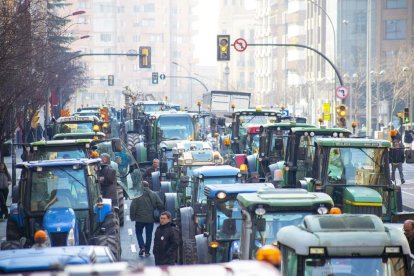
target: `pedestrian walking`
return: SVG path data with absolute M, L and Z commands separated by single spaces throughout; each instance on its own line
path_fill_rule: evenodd
M 100 157 L 101 157 L 101 169 L 99 173 L 99 181 L 101 188 L 102 198 L 111 198 L 113 210 L 117 211 L 118 209 L 117 184 L 116 171 L 111 165 L 110 155 L 106 153 L 102 153 Z
M 132 221 L 135 221 L 135 230 L 138 243 L 140 249 L 139 252 L 139 256 L 150 256 L 150 251 L 152 240 L 152 235 L 154 227 L 154 209 L 162 210 L 164 207 L 162 202 L 158 195 L 149 188 L 149 184 L 146 180 L 142 182 L 143 187 L 143 191 L 142 195 L 133 199 L 131 203 L 130 210 L 130 217 Z M 145 244 L 143 237 L 143 231 L 145 228 Z
M 9 187 L 11 179 L 10 175 L 5 164 L 6 163 L 0 163 L 0 209 L 2 213 L 1 218 L 7 219 L 8 217 L 8 211 L 7 204 L 6 206 L 9 191 Z
M 411 127 L 412 126 L 408 126 L 406 130 L 405 129 L 404 140 L 404 144 L 405 148 L 412 149 L 413 135 L 413 131 Z
M 413 254 L 414 252 L 414 220 L 409 220 L 411 219 L 404 221 L 403 228 L 404 234 L 406 237 L 409 243 L 411 253 Z
M 153 159 L 153 163 L 151 167 L 147 169 L 143 175 L 143 179 L 149 183 L 152 190 L 152 173 L 159 170 L 159 159 Z
M 178 230 L 175 225 L 171 221 L 171 213 L 167 211 L 161 213 L 160 218 L 160 224 L 157 228 L 155 233 L 154 244 L 153 252 L 155 260 L 155 265 L 174 265 L 177 260 L 178 249 L 179 243 L 179 234 Z
M 399 140 L 393 140 L 393 146 L 390 150 L 390 155 L 389 157 L 392 168 L 392 173 L 391 177 L 393 181 L 396 181 L 395 176 L 395 171 L 398 169 L 400 177 L 401 183 L 402 184 L 406 183 L 405 182 L 402 165 L 405 161 L 404 150 L 401 146 Z

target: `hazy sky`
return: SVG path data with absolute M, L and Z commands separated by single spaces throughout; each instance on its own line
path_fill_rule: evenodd
M 207 1 L 205 0 L 199 0 L 198 5 L 194 8 L 194 12 L 198 15 L 198 20 L 194 22 L 195 28 L 198 32 L 193 41 L 195 49 L 194 55 L 199 61 L 199 65 L 216 65 L 216 38 L 217 34 L 218 8 L 218 4 L 220 0 Z

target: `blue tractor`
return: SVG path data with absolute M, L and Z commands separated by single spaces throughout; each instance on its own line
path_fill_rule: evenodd
M 235 257 L 238 259 L 238 256 L 233 256 L 239 251 L 242 220 L 241 208 L 237 200 L 238 193 L 254 193 L 261 189 L 275 189 L 273 184 L 269 183 L 236 183 L 238 184 L 206 185 L 204 190 L 204 194 L 207 200 L 206 221 L 206 231 L 202 234 L 196 235 L 197 255 L 198 263 L 215 263 L 231 261 Z
M 20 182 L 13 189 L 12 196 L 14 202 L 11 206 L 6 228 L 6 241 L 2 243 L 2 250 L 26 247 L 30 247 L 34 242 L 34 233 L 39 230 L 45 230 L 50 246 L 100 245 L 109 247 L 115 257 L 119 259 L 121 252 L 118 215 L 112 211 L 111 199 L 102 198 L 101 194 L 98 173 L 100 165 L 100 159 L 57 159 L 55 160 L 34 161 L 22 163 L 16 166 L 22 170 Z

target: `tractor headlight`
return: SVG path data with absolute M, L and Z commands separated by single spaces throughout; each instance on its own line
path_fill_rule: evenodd
M 75 246 L 75 235 L 74 230 L 75 229 L 71 228 L 68 233 L 67 240 L 67 245 L 70 246 Z
M 321 215 L 324 215 L 328 213 L 328 209 L 324 206 L 322 206 L 317 209 L 317 213 Z
M 263 207 L 259 207 L 255 209 L 255 214 L 259 216 L 263 216 L 266 212 L 266 211 Z
M 216 196 L 218 199 L 224 199 L 226 197 L 226 193 L 224 192 L 218 192 Z

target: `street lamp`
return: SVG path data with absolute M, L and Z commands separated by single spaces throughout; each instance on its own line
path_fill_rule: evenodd
M 87 13 L 83 10 L 79 10 L 77 11 L 76 11 L 70 14 L 63 17 L 63 19 L 65 19 L 72 16 L 75 16 Z
M 386 73 L 384 72 L 386 71 L 382 70 L 379 72 L 373 71 L 369 72 L 376 77 L 376 99 L 377 97 L 376 104 L 377 102 L 376 109 L 376 121 L 377 119 L 376 130 L 379 131 L 380 129 L 380 90 L 380 77 Z
M 190 76 L 191 76 L 191 64 L 189 64 L 190 68 L 190 69 L 189 69 L 182 65 L 174 61 L 172 61 L 172 64 L 177 65 L 175 66 L 183 68 L 187 73 L 189 77 Z M 192 104 L 193 99 L 192 92 L 192 81 L 190 80 L 189 84 L 188 82 L 190 97 L 190 101 L 189 108 L 191 109 L 193 102 Z

